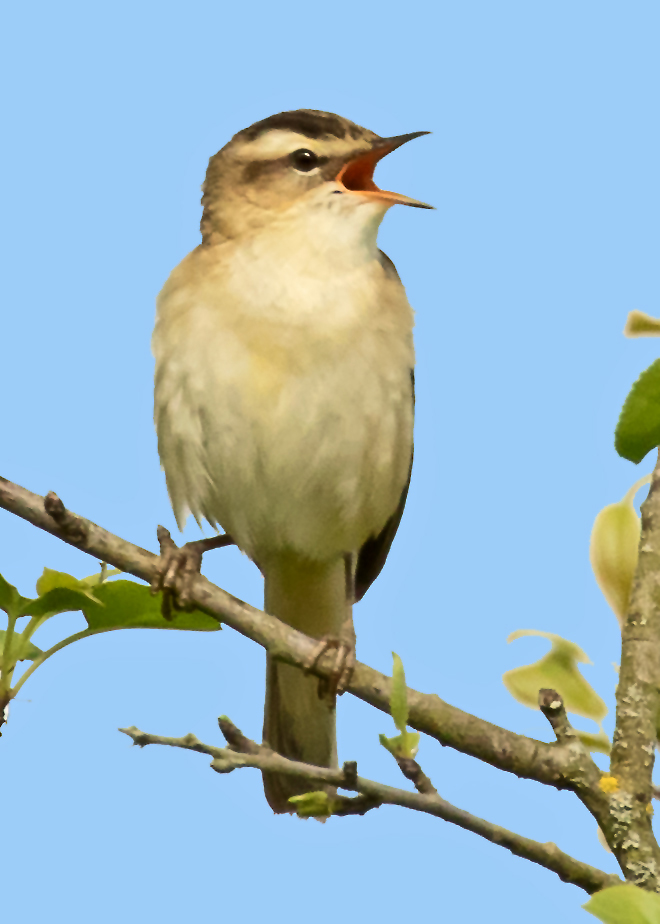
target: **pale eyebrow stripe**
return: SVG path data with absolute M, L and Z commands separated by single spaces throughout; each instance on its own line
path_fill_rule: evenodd
M 313 139 L 298 133 L 284 130 L 272 130 L 263 133 L 253 141 L 247 142 L 238 147 L 236 153 L 242 159 L 249 160 L 272 159 L 282 157 L 302 148 L 307 149 L 320 156 L 329 156 L 342 155 L 359 147 L 355 140 L 349 140 L 325 138 L 321 141 Z

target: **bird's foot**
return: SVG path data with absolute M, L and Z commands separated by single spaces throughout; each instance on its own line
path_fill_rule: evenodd
M 320 639 L 307 660 L 305 667 L 306 674 L 313 671 L 325 654 L 333 650 L 336 651 L 333 666 L 327 681 L 330 695 L 341 695 L 346 689 L 351 679 L 356 663 L 356 640 L 352 619 L 347 620 L 338 636 L 326 636 Z
M 205 551 L 234 544 L 230 536 L 226 535 L 189 542 L 179 548 L 172 539 L 169 531 L 164 526 L 157 526 L 157 536 L 160 547 L 160 565 L 151 585 L 151 594 L 163 593 L 162 614 L 168 620 L 173 619 L 175 610 L 192 610 L 192 589 L 195 576 L 200 573 L 202 558 Z

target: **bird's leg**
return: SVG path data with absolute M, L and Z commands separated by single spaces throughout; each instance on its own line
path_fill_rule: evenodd
M 191 605 L 193 579 L 200 572 L 202 557 L 205 551 L 234 544 L 234 540 L 226 534 L 211 538 L 188 542 L 180 548 L 176 546 L 169 531 L 164 526 L 157 526 L 157 536 L 160 547 L 160 565 L 151 585 L 152 595 L 163 591 L 162 614 L 167 619 L 173 619 L 173 610 L 189 609 Z
M 346 581 L 346 616 L 337 636 L 324 636 L 318 643 L 309 657 L 305 665 L 305 672 L 311 672 L 325 653 L 333 649 L 337 652 L 329 679 L 329 691 L 331 695 L 341 695 L 346 689 L 351 678 L 356 662 L 356 636 L 353 623 L 352 608 L 355 598 L 355 581 L 352 555 L 348 553 L 344 557 Z

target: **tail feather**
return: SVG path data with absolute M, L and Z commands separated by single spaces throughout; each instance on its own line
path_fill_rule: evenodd
M 267 663 L 266 699 L 263 737 L 265 742 L 275 751 L 291 759 L 325 767 L 337 767 L 335 696 L 319 690 L 319 680 L 295 667 L 269 657 Z M 339 633 L 347 613 L 346 582 L 343 560 L 321 565 L 298 559 L 281 559 L 265 568 L 265 607 L 268 612 L 310 636 L 318 638 Z M 275 813 L 292 812 L 289 797 L 320 788 L 293 776 L 267 772 L 263 776 L 266 799 Z

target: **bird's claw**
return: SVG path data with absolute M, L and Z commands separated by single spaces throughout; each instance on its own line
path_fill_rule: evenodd
M 306 661 L 304 669 L 306 673 L 313 671 L 325 654 L 334 649 L 336 653 L 333 666 L 328 678 L 331 695 L 341 695 L 346 689 L 351 679 L 356 662 L 355 639 L 348 640 L 340 637 L 326 636 L 320 640 Z
M 190 610 L 192 606 L 192 587 L 195 576 L 200 573 L 202 553 L 192 542 L 180 548 L 176 546 L 169 532 L 165 527 L 158 526 L 157 535 L 160 547 L 160 566 L 151 584 L 151 594 L 163 593 L 162 614 L 168 620 L 173 619 L 175 610 Z
M 218 536 L 189 542 L 180 548 L 176 546 L 168 530 L 162 526 L 158 526 L 157 533 L 160 549 L 160 561 L 158 570 L 151 584 L 151 594 L 163 593 L 162 615 L 170 621 L 174 616 L 173 610 L 190 610 L 194 608 L 193 597 L 194 580 L 201 570 L 202 555 L 207 551 L 235 544 L 233 539 L 226 533 Z

